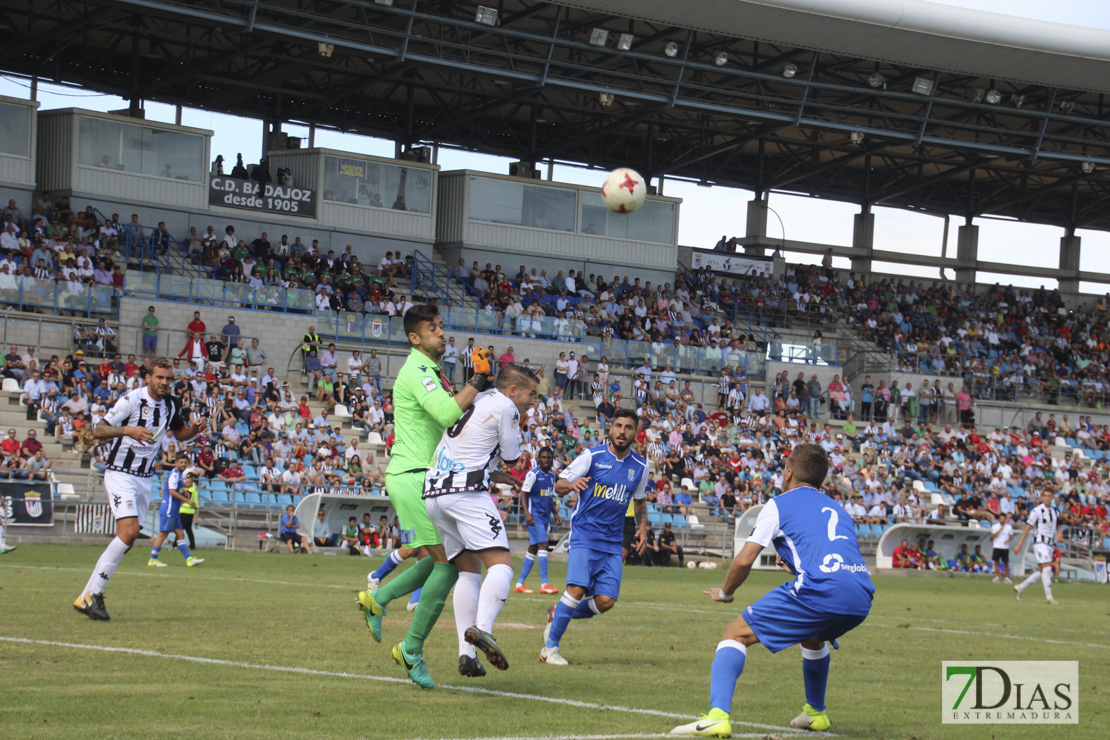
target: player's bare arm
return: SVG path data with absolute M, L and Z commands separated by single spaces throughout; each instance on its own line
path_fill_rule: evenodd
M 727 573 L 724 586 L 719 588 L 712 588 L 704 592 L 715 601 L 726 603 L 733 601 L 735 592 L 745 581 L 749 575 L 753 565 L 764 547 L 751 541 L 745 543 L 739 554 L 735 557 Z
M 647 545 L 646 524 L 647 526 L 647 503 L 646 498 L 634 500 L 634 513 L 638 523 L 637 542 L 635 547 L 638 555 L 642 555 Z
M 97 440 L 113 439 L 124 436 L 130 437 L 136 441 L 143 444 L 147 444 L 154 440 L 154 434 L 147 428 L 140 426 L 123 426 L 121 427 L 113 426 L 103 421 L 93 429 L 93 438 Z
M 174 437 L 179 441 L 187 441 L 207 431 L 209 427 L 208 422 L 201 417 L 196 423 L 184 426 L 173 432 Z
M 578 478 L 574 481 L 568 481 L 561 478 L 556 481 L 555 486 L 555 492 L 561 496 L 573 491 L 579 494 L 589 486 L 589 477 Z

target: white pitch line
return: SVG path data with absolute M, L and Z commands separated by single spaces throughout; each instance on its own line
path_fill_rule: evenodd
M 322 670 L 291 666 L 260 664 L 123 647 L 106 646 L 24 638 L 0 635 L 0 641 L 4 642 L 46 646 L 143 656 L 212 665 L 308 675 L 404 684 L 411 684 L 410 680 L 396 677 Z M 556 697 L 544 696 L 467 686 L 437 684 L 440 689 L 508 698 L 528 700 L 581 708 L 676 719 L 689 719 L 691 715 L 649 709 L 603 704 Z M 806 733 L 801 731 L 765 724 L 733 720 L 732 724 L 785 733 L 793 737 Z M 825 733 L 826 736 L 835 737 L 833 733 Z
M 630 734 L 605 734 L 583 735 L 558 735 L 523 737 L 516 736 L 506 737 L 462 738 L 419 738 L 415 740 L 627 740 L 639 740 L 675 737 L 668 733 L 632 733 Z M 773 737 L 764 732 L 754 733 L 731 734 L 731 738 L 766 738 Z M 827 733 L 814 733 L 819 737 L 828 736 Z M 794 737 L 795 733 L 788 735 Z
M 903 627 L 865 622 L 862 626 L 869 627 L 891 629 L 901 629 L 963 635 L 973 635 L 979 637 L 994 637 L 1006 639 L 1041 642 L 1045 643 L 1081 647 L 1089 647 L 1105 649 L 1110 649 L 1110 645 L 1058 640 L 1048 638 L 984 632 L 915 626 Z

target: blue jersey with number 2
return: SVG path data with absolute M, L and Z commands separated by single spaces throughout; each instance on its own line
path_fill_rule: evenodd
M 793 489 L 770 500 L 760 513 L 749 541 L 765 547 L 773 545 L 780 558 L 790 565 L 796 577 L 791 587 L 794 596 L 807 605 L 821 612 L 850 615 L 865 615 L 869 612 L 875 589 L 858 545 L 852 519 L 838 502 L 814 488 L 807 486 Z

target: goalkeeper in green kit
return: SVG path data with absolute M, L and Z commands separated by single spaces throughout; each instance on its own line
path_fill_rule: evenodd
M 412 348 L 393 386 L 395 440 L 385 477 L 387 493 L 396 511 L 402 530 L 402 543 L 411 549 L 420 549 L 422 559 L 376 591 L 361 591 L 357 600 L 375 640 L 382 641 L 382 618 L 390 602 L 422 587 L 423 591 L 408 632 L 403 641 L 393 647 L 392 655 L 417 685 L 428 689 L 434 688 L 434 682 L 428 672 L 423 655 L 424 642 L 438 619 L 458 575 L 456 567 L 447 560 L 444 547 L 427 514 L 422 495 L 426 471 L 444 431 L 458 420 L 471 405 L 479 393 L 492 385 L 492 377 L 477 373 L 457 395 L 452 396 L 451 387 L 439 364 L 446 347 L 446 341 L 438 308 L 431 304 L 418 304 L 404 314 L 404 327 Z

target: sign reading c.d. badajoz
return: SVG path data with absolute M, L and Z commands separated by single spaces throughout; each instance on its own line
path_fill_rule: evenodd
M 954 661 L 942 663 L 942 722 L 946 724 L 1078 724 L 1079 702 L 1078 661 Z
M 265 183 L 214 175 L 210 178 L 209 195 L 209 205 L 243 209 L 269 213 L 273 213 L 307 217 L 314 217 L 316 208 L 316 192 L 311 189 L 284 186 L 274 183 Z

